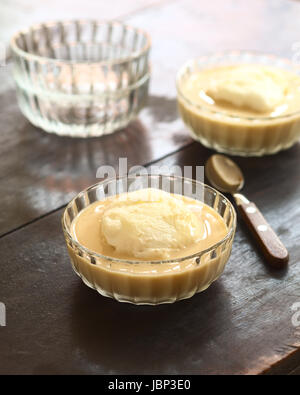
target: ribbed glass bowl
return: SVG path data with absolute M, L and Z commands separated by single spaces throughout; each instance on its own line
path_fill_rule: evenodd
M 14 66 L 13 70 L 20 109 L 30 122 L 48 132 L 76 137 L 99 136 L 110 133 L 126 125 L 135 118 L 145 103 L 147 97 L 150 74 L 149 62 L 150 38 L 146 32 L 119 22 L 79 21 L 72 21 L 45 23 L 33 26 L 16 34 L 11 40 L 11 47 Z
M 235 211 L 230 201 L 217 191 L 209 186 L 193 180 L 181 177 L 162 175 L 139 175 L 106 180 L 90 187 L 78 194 L 67 206 L 62 216 L 62 226 L 72 266 L 74 270 L 81 278 L 86 285 L 96 290 L 102 295 L 124 302 L 155 305 L 163 303 L 172 303 L 178 300 L 188 298 L 204 290 L 221 275 L 230 256 L 236 225 L 236 216 Z M 93 203 L 124 192 L 137 190 L 150 187 L 163 190 L 167 192 L 179 194 L 202 201 L 215 210 L 224 220 L 228 229 L 227 235 L 217 243 L 206 250 L 202 250 L 193 255 L 171 260 L 159 261 L 131 261 L 113 258 L 96 253 L 82 246 L 72 235 L 71 228 L 72 222 L 80 212 Z
M 214 110 L 212 106 L 202 105 L 191 101 L 182 91 L 182 86 L 193 73 L 218 67 L 232 65 L 247 64 L 272 66 L 300 75 L 300 66 L 286 59 L 274 56 L 244 51 L 230 51 L 204 56 L 190 60 L 184 64 L 178 72 L 176 81 L 177 89 L 177 95 L 179 111 L 184 122 L 190 131 L 193 138 L 205 146 L 230 155 L 249 156 L 260 156 L 268 154 L 273 154 L 281 150 L 289 148 L 300 139 L 300 107 L 295 113 L 270 116 L 242 116 Z

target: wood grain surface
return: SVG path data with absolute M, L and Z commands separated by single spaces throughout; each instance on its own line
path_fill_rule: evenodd
M 259 207 L 290 253 L 290 264 L 285 270 L 273 270 L 265 264 L 245 226 L 239 221 L 231 258 L 222 277 L 206 291 L 188 300 L 169 305 L 153 307 L 122 304 L 103 297 L 84 286 L 71 269 L 61 230 L 60 219 L 64 205 L 81 189 L 96 182 L 96 169 L 103 164 L 118 168 L 119 157 L 128 157 L 128 166 L 146 164 L 202 166 L 212 152 L 191 140 L 176 111 L 175 72 L 187 59 L 204 53 L 232 49 L 258 50 L 288 57 L 298 56 L 295 51 L 300 35 L 300 3 L 288 0 L 253 0 L 228 1 L 180 0 L 115 1 L 113 6 L 108 2 L 91 1 L 88 6 L 80 2 L 66 0 L 62 10 L 61 1 L 17 1 L 0 3 L 0 40 L 6 44 L 13 31 L 34 22 L 50 19 L 79 17 L 119 18 L 148 30 L 153 39 L 152 62 L 152 79 L 148 106 L 136 121 L 113 135 L 89 140 L 61 138 L 47 134 L 31 125 L 19 112 L 10 73 L 11 64 L 0 68 L 0 266 L 0 302 L 5 303 L 7 312 L 7 326 L 0 328 L 0 373 L 59 373 L 99 374 L 135 373 L 254 374 L 299 373 L 300 357 L 300 328 L 293 325 L 292 305 L 300 300 L 300 144 L 276 155 L 262 158 L 234 158 L 245 173 L 244 194 Z
M 300 207 L 292 195 L 300 193 L 299 176 L 294 170 L 294 162 L 300 155 L 300 144 L 292 149 L 267 160 L 263 172 L 259 160 L 241 159 L 239 163 L 249 181 L 245 187 L 245 193 L 260 204 L 267 219 L 290 251 L 290 266 L 284 271 L 273 270 L 263 262 L 243 225 L 239 223 L 231 257 L 223 275 L 206 291 L 188 300 L 169 305 L 152 307 L 123 304 L 100 296 L 95 291 L 88 289 L 72 271 L 65 246 L 60 224 L 61 210 L 0 239 L 0 250 L 6 259 L 2 269 L 0 288 L 0 299 L 7 305 L 7 327 L 1 329 L 1 373 L 103 373 L 123 374 L 146 373 L 257 374 L 275 367 L 287 358 L 293 361 L 290 371 L 299 360 L 300 338 L 292 324 L 292 304 L 299 299 L 300 292 L 299 275 Z M 195 143 L 188 148 L 168 157 L 156 165 L 200 165 L 212 153 Z M 260 191 L 252 190 L 258 170 L 262 179 L 268 179 L 274 171 L 282 182 L 272 185 L 272 193 L 268 192 L 263 198 Z M 284 175 L 286 171 L 294 173 L 296 178 L 293 191 L 287 189 L 288 181 Z M 284 188 L 288 193 L 285 200 L 280 197 Z M 286 162 L 284 168 L 279 168 L 282 161 Z

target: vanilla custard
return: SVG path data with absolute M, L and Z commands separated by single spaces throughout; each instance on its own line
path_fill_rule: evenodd
M 227 227 L 224 221 L 216 211 L 199 201 L 179 195 L 173 195 L 157 189 L 145 189 L 132 192 L 109 199 L 93 203 L 79 214 L 72 225 L 72 232 L 75 239 L 82 245 L 95 252 L 118 259 L 151 261 L 160 260 L 169 260 L 191 255 L 208 248 L 224 238 L 227 233 Z
M 265 153 L 272 153 L 292 145 L 300 137 L 300 118 L 298 113 L 300 109 L 300 77 L 288 71 L 275 67 L 251 64 L 240 64 L 214 67 L 200 71 L 193 72 L 179 82 L 179 108 L 184 121 L 190 128 L 194 136 L 204 144 L 225 152 L 246 155 L 261 155 Z
M 78 253 L 72 245 L 68 245 L 69 253 L 75 270 L 83 279 L 85 283 L 95 288 L 103 295 L 114 297 L 120 300 L 138 303 L 154 304 L 168 302 L 189 297 L 206 288 L 221 274 L 230 254 L 234 231 L 227 243 L 218 247 L 215 251 L 205 251 L 223 240 L 229 233 L 228 226 L 216 210 L 197 200 L 180 195 L 172 194 L 156 189 L 143 189 L 137 191 L 125 193 L 99 201 L 90 204 L 75 217 L 70 227 L 71 236 L 82 246 L 102 256 L 96 259 Z M 184 259 L 195 254 L 195 257 Z

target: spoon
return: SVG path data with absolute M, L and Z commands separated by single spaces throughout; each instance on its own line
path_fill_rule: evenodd
M 286 265 L 289 259 L 289 255 L 287 250 L 255 204 L 251 202 L 243 195 L 237 192 L 241 190 L 244 185 L 244 177 L 240 168 L 230 159 L 224 155 L 216 154 L 210 157 L 206 163 L 205 168 L 205 173 L 209 181 L 214 187 L 222 192 L 229 193 L 233 196 L 243 219 L 254 237 L 258 243 L 265 258 L 268 263 L 277 268 L 281 268 Z

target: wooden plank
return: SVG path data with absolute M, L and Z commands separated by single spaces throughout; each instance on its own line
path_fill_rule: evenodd
M 299 204 L 299 145 L 275 156 L 256 159 L 237 159 L 246 176 L 245 194 L 257 203 L 290 251 L 291 261 L 287 271 L 276 272 L 266 267 L 242 224 L 238 228 L 232 256 L 223 276 L 205 292 L 191 299 L 168 306 L 138 307 L 122 304 L 103 298 L 83 285 L 71 271 L 60 227 L 61 210 L 38 220 L 42 216 L 62 206 L 80 189 L 95 182 L 96 169 L 103 164 L 117 166 L 119 157 L 128 156 L 129 165 L 152 162 L 191 142 L 177 116 L 174 80 L 177 68 L 188 58 L 202 53 L 232 48 L 244 48 L 269 52 L 290 57 L 295 56 L 292 45 L 298 41 L 300 3 L 283 0 L 270 2 L 235 0 L 208 2 L 195 0 L 155 2 L 149 1 L 144 8 L 141 2 L 122 9 L 122 15 L 129 15 L 125 19 L 150 31 L 153 38 L 153 75 L 149 108 L 143 112 L 139 120 L 126 130 L 103 139 L 83 140 L 62 139 L 45 134 L 28 124 L 17 108 L 8 68 L 0 68 L 0 203 L 1 207 L 0 234 L 25 226 L 0 240 L 2 271 L 0 283 L 0 299 L 7 307 L 7 327 L 0 327 L 0 373 L 211 373 L 256 374 L 299 373 L 300 330 L 293 325 L 291 306 L 300 299 L 299 270 L 300 253 Z M 9 22 L 1 24 L 0 37 L 5 41 L 9 32 L 35 14 L 36 20 L 49 19 L 49 7 L 36 9 L 36 0 L 32 0 L 24 5 L 17 1 L 12 5 L 0 4 L 0 13 Z M 211 152 L 196 144 L 164 159 L 160 164 L 202 165 Z M 58 16 L 57 7 L 50 8 L 50 12 Z M 106 13 L 115 13 L 108 5 Z M 92 4 L 93 15 L 98 5 Z M 1 12 L 7 6 L 8 14 Z M 74 7 L 74 13 L 81 11 Z
M 299 367 L 293 370 L 290 374 L 291 375 L 300 375 L 300 365 Z
M 10 76 L 10 66 L 0 69 L 0 204 L 2 208 L 0 223 L 0 236 L 54 210 L 63 205 L 77 192 L 94 181 L 96 170 L 102 164 L 117 166 L 119 157 L 127 156 L 129 164 L 145 164 L 180 149 L 191 141 L 181 121 L 178 117 L 176 107 L 175 76 L 178 69 L 188 58 L 210 52 L 233 48 L 242 48 L 271 52 L 292 57 L 292 44 L 297 41 L 299 33 L 300 4 L 284 0 L 277 0 L 271 3 L 258 0 L 251 1 L 251 8 L 247 0 L 236 1 L 228 0 L 225 7 L 222 0 L 212 2 L 191 0 L 183 1 L 139 1 L 136 5 L 135 1 L 118 2 L 119 6 L 110 7 L 107 2 L 92 2 L 89 7 L 68 1 L 64 10 L 47 1 L 43 3 L 31 0 L 25 5 L 19 1 L 0 5 L 1 17 L 8 21 L 0 27 L 0 36 L 4 41 L 8 39 L 8 32 L 31 22 L 31 17 L 35 20 L 44 20 L 53 17 L 97 16 L 105 18 L 126 15 L 125 21 L 143 27 L 151 33 L 153 40 L 152 62 L 154 67 L 148 108 L 142 112 L 139 120 L 124 130 L 114 135 L 92 140 L 74 140 L 47 135 L 29 124 L 18 109 Z M 285 31 L 274 40 L 274 32 Z
M 190 136 L 179 126 L 181 122 L 177 117 L 175 100 L 161 97 L 150 96 L 150 106 L 144 113 L 140 120 L 131 123 L 127 128 L 112 135 L 100 138 L 86 139 L 76 139 L 64 138 L 42 132 L 30 124 L 18 110 L 13 91 L 6 91 L 0 98 L 0 122 L 2 129 L 0 139 L 0 203 L 3 209 L 0 219 L 0 235 L 10 231 L 63 205 L 77 192 L 91 184 L 96 182 L 96 173 L 99 166 L 108 165 L 118 168 L 119 158 L 126 157 L 129 165 L 144 164 L 161 157 L 191 142 Z M 171 125 L 172 120 L 178 125 L 172 132 L 166 131 L 166 122 L 160 112 L 160 106 L 170 107 L 171 102 L 174 110 L 168 114 Z M 143 120 L 144 116 L 147 120 L 147 127 Z
M 133 374 L 137 373 L 194 374 L 253 374 L 278 372 L 287 373 L 298 366 L 300 361 L 300 332 L 292 323 L 292 305 L 300 300 L 300 247 L 300 209 L 299 205 L 300 179 L 299 168 L 300 144 L 275 156 L 252 160 L 244 158 L 237 160 L 246 175 L 245 194 L 257 203 L 274 229 L 290 251 L 290 265 L 286 271 L 274 271 L 265 265 L 242 224 L 239 223 L 230 260 L 222 277 L 207 290 L 190 299 L 173 304 L 153 307 L 122 304 L 103 297 L 86 287 L 72 271 L 64 243 L 60 222 L 61 210 L 54 213 L 20 230 L 0 239 L 2 271 L 0 286 L 0 299 L 7 307 L 7 326 L 0 329 L 0 373 L 26 373 Z M 157 163 L 161 165 L 202 165 L 212 152 L 195 144 Z

